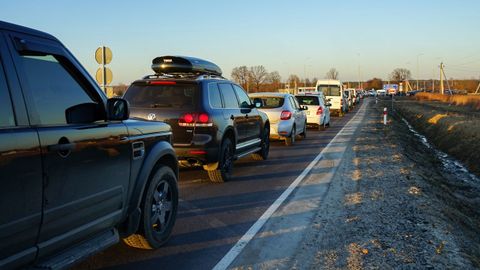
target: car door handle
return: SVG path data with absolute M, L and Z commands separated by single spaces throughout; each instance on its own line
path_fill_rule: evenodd
M 65 137 L 61 137 L 58 142 L 58 144 L 52 145 L 47 146 L 47 150 L 50 152 L 56 152 L 62 157 L 67 157 L 71 152 L 71 151 L 75 149 L 76 145 L 75 143 L 70 143 L 70 141 Z
M 63 144 L 59 144 L 51 145 L 47 147 L 48 151 L 52 152 L 56 152 L 71 151 L 75 148 L 75 143 L 67 143 Z

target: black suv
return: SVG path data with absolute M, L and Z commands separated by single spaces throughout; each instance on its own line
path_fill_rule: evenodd
M 142 248 L 157 248 L 167 241 L 175 223 L 178 200 L 177 178 L 178 174 L 178 163 L 175 152 L 171 144 L 171 129 L 166 123 L 128 120 L 129 114 L 128 103 L 122 99 L 108 99 L 69 51 L 53 36 L 34 30 L 0 21 L 0 263 L 0 269 L 31 267 L 50 269 L 64 268 L 123 239 L 131 246 Z
M 262 106 L 259 102 L 252 103 L 243 89 L 238 85 L 221 77 L 221 69 L 213 63 L 193 57 L 165 56 L 155 58 L 152 62 L 152 69 L 157 73 L 134 82 L 127 90 L 124 97 L 131 104 L 131 116 L 154 121 L 164 121 L 172 127 L 173 133 L 173 144 L 181 166 L 202 166 L 208 173 L 210 180 L 214 182 L 223 182 L 228 180 L 231 176 L 234 160 L 253 153 L 254 159 L 267 159 L 269 151 L 269 123 L 267 115 L 257 110 L 256 106 Z

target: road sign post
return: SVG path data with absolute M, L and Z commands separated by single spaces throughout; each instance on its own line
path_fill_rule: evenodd
M 383 115 L 383 119 L 384 125 L 387 125 L 387 107 L 384 107 Z
M 112 52 L 109 47 L 103 46 L 96 49 L 95 54 L 95 59 L 97 63 L 101 65 L 101 67 L 97 69 L 95 79 L 96 77 L 96 80 L 100 85 L 102 89 L 108 96 L 113 95 L 112 93 L 107 93 L 107 86 L 111 83 L 113 78 L 113 74 L 111 70 L 105 65 L 109 64 L 112 60 L 112 56 L 113 58 Z

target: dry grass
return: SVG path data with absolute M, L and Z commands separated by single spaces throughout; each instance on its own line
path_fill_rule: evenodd
M 480 110 L 480 95 L 445 95 L 434 93 L 419 93 L 414 96 L 418 100 L 430 100 L 453 104 L 459 106 L 467 106 L 472 108 L 476 110 Z

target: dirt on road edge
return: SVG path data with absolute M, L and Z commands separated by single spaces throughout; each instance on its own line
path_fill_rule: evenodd
M 470 171 L 480 176 L 480 111 L 471 108 L 466 106 L 457 106 L 435 101 L 422 101 L 406 98 L 396 98 L 395 107 L 396 112 L 405 118 L 418 131 L 426 136 L 437 147 L 443 151 L 453 156 L 462 162 L 468 167 Z
M 386 127 L 380 122 L 384 104 L 369 106 L 363 126 L 357 132 L 356 137 L 349 147 L 325 198 L 290 267 L 298 269 L 441 269 L 449 268 L 458 269 L 477 269 L 480 265 L 479 229 L 480 225 L 475 207 L 479 206 L 478 201 L 472 200 L 465 202 L 464 198 L 478 192 L 475 187 L 466 186 L 453 176 L 445 173 L 439 168 L 440 164 L 430 149 L 420 143 L 403 122 L 397 117 Z

